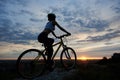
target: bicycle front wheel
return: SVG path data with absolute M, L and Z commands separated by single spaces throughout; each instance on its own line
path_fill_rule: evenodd
M 71 48 L 69 47 L 66 48 L 62 51 L 60 59 L 61 59 L 61 62 L 64 68 L 68 70 L 73 69 L 76 65 L 76 61 L 77 59 L 75 51 Z
M 45 57 L 42 53 L 42 52 L 36 49 L 30 49 L 25 51 L 18 57 L 17 62 L 17 70 L 20 75 L 25 78 L 30 78 L 28 79 L 33 78 L 34 78 L 42 74 L 44 70 L 45 66 Z

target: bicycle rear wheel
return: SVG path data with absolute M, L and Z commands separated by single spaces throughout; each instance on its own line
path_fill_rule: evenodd
M 72 48 L 68 47 L 64 49 L 61 54 L 61 58 L 60 56 L 61 63 L 65 69 L 69 70 L 74 68 L 76 65 L 76 61 L 77 59 L 75 51 L 72 49 Z
M 20 75 L 25 78 L 30 78 L 28 79 L 33 78 L 34 78 L 40 75 L 44 72 L 45 64 L 45 57 L 42 53 L 42 52 L 36 49 L 30 49 L 25 51 L 18 57 L 17 62 L 17 70 Z

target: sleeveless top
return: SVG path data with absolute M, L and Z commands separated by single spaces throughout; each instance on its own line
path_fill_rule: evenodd
M 45 27 L 45 29 L 50 29 L 48 30 L 54 31 L 55 30 L 55 26 L 51 23 L 53 22 L 48 22 Z

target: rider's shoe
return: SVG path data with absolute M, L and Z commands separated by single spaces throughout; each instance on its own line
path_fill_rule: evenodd
M 47 64 L 47 68 L 51 73 L 53 71 L 55 66 L 54 65 L 54 61 L 52 60 L 50 61 L 48 61 Z

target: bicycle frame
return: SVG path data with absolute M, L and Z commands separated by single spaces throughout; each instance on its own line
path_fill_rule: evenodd
M 46 70 L 50 70 L 51 72 L 50 67 L 52 68 L 55 68 L 55 61 L 54 64 L 48 65 L 50 64 L 46 65 L 48 56 L 46 58 L 45 53 L 48 53 L 46 52 L 46 48 L 45 46 L 44 50 L 32 49 L 25 50 L 18 58 L 16 62 L 17 70 L 20 75 L 25 78 L 32 79 L 40 75 L 42 75 L 46 68 L 49 68 Z M 76 67 L 76 61 L 77 59 L 75 51 L 70 47 L 67 47 L 64 43 L 63 39 L 65 36 L 69 36 L 67 35 L 63 35 L 59 37 L 60 41 L 57 42 L 52 45 L 52 47 L 53 47 L 57 46 L 51 58 L 53 61 L 58 52 L 61 47 L 63 48 L 63 49 L 60 55 L 60 61 L 63 66 L 66 70 L 68 70 L 72 69 Z M 72 57 L 73 55 L 73 59 Z
M 51 59 L 53 60 L 61 47 L 62 45 L 63 49 L 67 46 L 65 44 L 64 46 L 63 40 L 64 39 L 60 38 L 60 41 L 52 45 L 52 47 L 56 47 L 55 46 L 59 45 L 57 49 L 56 48 L 56 52 L 55 50 Z M 47 50 L 45 49 L 42 51 L 45 52 Z

